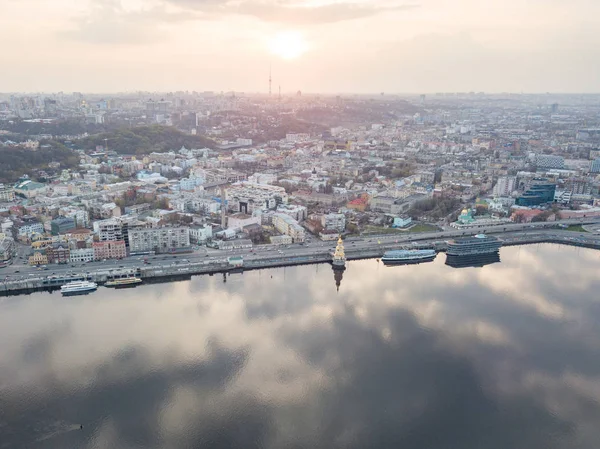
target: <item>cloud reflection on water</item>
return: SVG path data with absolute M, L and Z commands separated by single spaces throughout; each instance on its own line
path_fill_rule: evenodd
M 324 265 L 249 272 L 228 277 L 225 285 L 220 276 L 195 277 L 192 281 L 153 285 L 118 291 L 102 289 L 97 294 L 67 299 L 43 293 L 0 302 L 0 335 L 4 349 L 0 354 L 0 432 L 12 446 L 45 447 L 218 447 L 248 447 L 251 442 L 264 447 L 383 447 L 430 448 L 583 447 L 598 439 L 592 420 L 599 415 L 600 345 L 596 271 L 600 266 L 598 252 L 546 245 L 502 249 L 502 263 L 471 269 L 453 269 L 444 265 L 442 255 L 432 264 L 388 268 L 372 260 L 351 262 L 337 293 L 330 266 Z M 83 432 L 52 432 L 52 423 L 87 423 Z

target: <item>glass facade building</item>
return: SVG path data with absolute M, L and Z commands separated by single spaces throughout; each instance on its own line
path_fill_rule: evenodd
M 520 206 L 535 206 L 546 203 L 553 202 L 557 185 L 547 182 L 536 182 L 529 187 L 516 201 L 516 204 Z

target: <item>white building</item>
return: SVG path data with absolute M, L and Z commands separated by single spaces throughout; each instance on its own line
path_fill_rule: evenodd
M 271 236 L 270 239 L 270 243 L 274 245 L 288 245 L 292 243 L 292 237 L 288 235 L 279 235 L 277 236 Z
M 190 235 L 188 227 L 163 227 L 159 228 L 140 228 L 129 230 L 128 235 L 129 245 L 131 253 L 140 253 L 152 251 L 160 253 L 172 252 L 189 248 L 190 246 Z
M 256 210 L 269 209 L 274 209 L 280 204 L 288 204 L 288 196 L 284 188 L 275 186 L 245 182 L 241 182 L 231 185 L 226 192 L 226 197 L 229 205 L 233 210 L 250 214 Z
M 499 178 L 497 183 L 494 187 L 493 192 L 494 197 L 500 197 L 511 196 L 512 192 L 516 190 L 517 185 L 517 181 L 516 177 L 512 176 L 504 176 Z
M 197 187 L 204 184 L 205 180 L 203 177 L 192 174 L 189 178 L 185 178 L 181 179 L 179 183 L 180 187 L 180 190 L 187 191 L 193 191 Z
M 237 213 L 227 217 L 227 224 L 228 228 L 233 229 L 240 229 L 244 227 L 252 224 L 256 224 L 261 225 L 261 215 L 249 215 L 242 213 Z
M 70 252 L 70 263 L 76 263 L 89 262 L 94 260 L 94 248 L 83 248 L 81 249 L 72 249 Z
M 34 234 L 44 234 L 44 226 L 41 222 L 34 220 L 30 220 L 22 223 L 18 225 L 18 236 L 22 237 L 26 237 L 30 236 Z
M 307 215 L 307 207 L 300 205 L 281 205 L 277 208 L 276 212 L 281 213 L 288 215 L 293 218 L 297 221 L 302 221 L 306 219 Z
M 189 206 L 190 210 L 194 212 L 202 212 L 206 214 L 215 214 L 219 212 L 220 208 L 220 204 L 216 201 L 211 199 L 205 198 L 194 198 L 190 200 Z
M 346 218 L 344 214 L 334 213 L 330 213 L 322 216 L 321 219 L 321 224 L 325 230 L 334 230 L 341 233 L 345 230 L 346 222 Z
M 197 244 L 206 242 L 208 240 L 212 239 L 213 233 L 212 226 L 208 225 L 192 225 L 189 231 L 190 237 L 190 241 Z
M 303 242 L 305 239 L 305 230 L 298 223 L 298 222 L 288 215 L 280 213 L 274 213 L 272 217 L 272 221 L 274 226 L 277 230 L 283 234 L 290 236 L 294 242 Z
M 0 202 L 10 202 L 14 201 L 15 197 L 14 189 L 11 187 L 0 183 Z
M 95 221 L 93 225 L 93 230 L 98 236 L 100 241 L 117 241 L 123 239 L 122 225 L 118 220 L 111 219 L 105 220 Z

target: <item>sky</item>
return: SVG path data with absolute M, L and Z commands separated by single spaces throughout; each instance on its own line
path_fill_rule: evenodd
M 274 91 L 281 85 L 282 92 L 363 93 L 418 93 L 472 91 L 499 92 L 599 92 L 600 69 L 600 1 L 594 0 L 117 0 L 0 0 L 0 36 L 2 60 L 0 92 L 78 91 L 89 92 L 200 90 L 251 92 L 267 92 L 270 66 Z

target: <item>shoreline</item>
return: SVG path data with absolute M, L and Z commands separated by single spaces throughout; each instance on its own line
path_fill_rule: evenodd
M 113 275 L 134 275 L 140 277 L 144 282 L 139 285 L 190 280 L 192 276 L 224 274 L 289 266 L 331 263 L 331 255 L 326 250 L 312 255 L 287 256 L 283 255 L 271 255 L 266 257 L 244 259 L 244 267 L 232 266 L 224 259 L 180 264 L 174 264 L 125 268 L 119 272 L 111 274 L 104 269 L 100 269 L 88 274 L 24 279 L 0 283 L 0 297 L 26 295 L 40 291 L 54 292 L 59 290 L 61 285 L 74 280 L 90 280 L 102 285 Z M 587 237 L 571 237 L 563 232 L 553 234 L 512 236 L 503 238 L 503 246 L 511 246 L 546 243 L 550 243 L 581 247 L 600 250 L 600 238 L 592 236 Z M 432 241 L 425 241 L 400 244 L 384 244 L 374 245 L 373 249 L 361 250 L 347 248 L 346 253 L 347 260 L 375 259 L 381 258 L 384 252 L 393 249 L 433 249 L 437 252 L 445 252 L 445 245 L 436 244 Z

